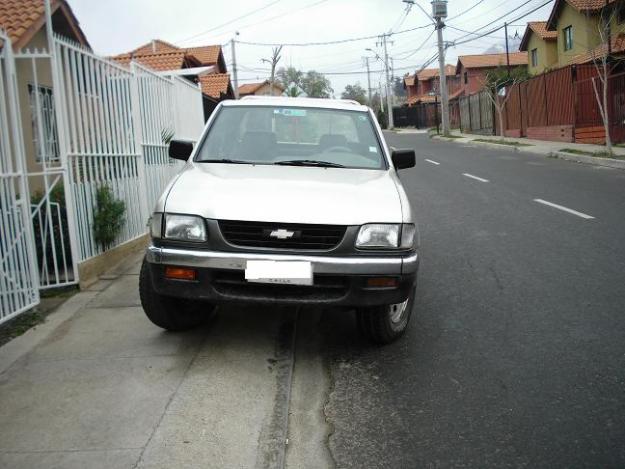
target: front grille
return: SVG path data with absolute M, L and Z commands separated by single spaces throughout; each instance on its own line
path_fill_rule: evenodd
M 346 226 L 334 225 L 297 224 L 264 222 L 234 221 L 219 220 L 219 226 L 224 239 L 231 244 L 240 246 L 281 249 L 324 250 L 330 250 L 337 246 L 343 238 L 346 230 Z
M 315 275 L 313 282 L 310 286 L 256 283 L 245 280 L 244 271 L 216 271 L 212 280 L 213 288 L 222 295 L 235 297 L 240 299 L 259 300 L 274 300 L 299 302 L 310 301 L 316 301 L 320 302 L 337 300 L 343 298 L 347 293 L 348 286 L 345 278 L 340 276 L 320 275 Z

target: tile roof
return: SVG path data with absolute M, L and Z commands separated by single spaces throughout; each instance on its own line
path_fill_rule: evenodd
M 6 32 L 13 43 L 17 43 L 21 37 L 41 19 L 44 13 L 44 5 L 43 0 L 0 0 L 0 26 Z
M 569 4 L 579 11 L 593 11 L 602 9 L 608 3 L 612 3 L 617 0 L 566 0 Z
M 547 21 L 540 21 L 538 22 L 528 22 L 523 36 L 521 42 L 519 46 L 519 51 L 527 51 L 528 46 L 531 34 L 534 33 L 541 39 L 545 41 L 556 41 L 558 36 L 557 31 L 547 30 Z
M 406 101 L 408 105 L 411 105 L 419 103 L 434 103 L 437 101 L 437 97 L 433 95 L 427 94 L 421 94 L 423 95 L 413 96 L 409 97 Z
M 604 43 L 587 52 L 572 57 L 568 64 L 582 64 L 591 62 L 595 60 L 599 60 L 608 53 L 607 43 Z M 621 33 L 616 36 L 612 37 L 611 46 L 612 44 L 611 50 L 612 54 L 620 54 L 625 52 L 625 33 Z
M 221 51 L 221 46 L 217 45 L 211 45 L 207 46 L 185 48 L 185 52 L 194 56 L 204 65 L 212 65 L 218 62 Z
M 551 31 L 547 30 L 547 21 L 541 21 L 539 22 L 529 22 L 527 26 L 542 39 L 545 40 L 556 40 L 558 35 L 556 31 Z
M 44 11 L 45 13 L 44 0 L 0 0 L 0 26 L 8 35 L 13 45 L 16 49 L 26 46 L 33 36 L 45 23 Z M 81 43 L 89 47 L 89 45 L 80 27 L 78 22 L 71 9 L 65 0 L 51 0 L 51 9 L 53 14 L 60 8 L 67 20 L 72 30 Z
M 417 74 L 419 81 L 423 81 L 428 80 L 435 77 L 439 75 L 439 68 L 431 68 L 429 69 L 425 69 Z M 445 72 L 446 76 L 454 76 L 456 73 L 456 67 L 452 65 L 447 64 L 445 67 Z
M 226 73 L 202 75 L 199 78 L 201 86 L 202 92 L 207 95 L 214 98 L 219 99 L 222 93 L 224 94 L 228 94 L 230 83 L 230 75 Z
M 163 53 L 140 55 L 123 54 L 119 56 L 111 57 L 112 60 L 124 65 L 129 64 L 133 59 L 144 66 L 157 71 L 176 70 L 184 68 L 185 63 L 190 60 L 193 62 L 198 62 L 191 57 L 186 55 L 182 50 L 178 52 Z M 194 63 L 195 66 L 200 64 Z
M 127 53 L 116 55 L 113 59 L 125 59 L 133 55 L 137 58 L 141 56 L 159 55 L 173 53 L 182 53 L 194 56 L 202 66 L 209 65 L 213 65 L 218 63 L 221 52 L 221 45 L 213 45 L 185 48 L 181 48 L 162 40 L 155 39 Z
M 172 44 L 159 39 L 155 39 L 129 52 L 128 54 L 142 55 L 146 54 L 161 53 L 174 52 L 179 51 L 180 48 Z
M 270 83 L 269 79 L 261 82 L 251 83 L 244 84 L 239 86 L 238 91 L 240 96 L 253 94 L 264 85 L 268 85 Z M 283 91 L 284 91 L 284 87 L 280 83 L 274 82 L 274 87 Z
M 489 68 L 501 66 L 505 66 L 507 63 L 506 53 L 501 53 L 497 54 L 466 55 L 458 57 L 458 64 L 465 68 Z M 513 66 L 527 65 L 528 61 L 528 57 L 527 52 L 514 52 L 509 54 L 510 65 Z
M 414 86 L 415 84 L 415 75 L 408 75 L 404 77 L 404 82 L 405 86 Z
M 618 0 L 556 0 L 547 21 L 547 28 L 550 30 L 554 30 L 556 20 L 563 2 L 567 3 L 579 12 L 597 12 L 607 5 L 615 2 Z

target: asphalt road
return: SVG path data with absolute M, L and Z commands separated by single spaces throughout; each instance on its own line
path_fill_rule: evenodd
M 625 456 L 625 172 L 500 150 L 429 140 L 425 135 L 387 134 L 388 145 L 417 150 L 417 166 L 401 174 L 420 225 L 422 253 L 416 308 L 409 330 L 399 342 L 381 349 L 368 346 L 358 336 L 351 316 L 326 311 L 319 324 L 325 363 L 330 373 L 330 390 L 324 409 L 330 430 L 329 447 L 338 468 L 388 467 L 624 467 Z

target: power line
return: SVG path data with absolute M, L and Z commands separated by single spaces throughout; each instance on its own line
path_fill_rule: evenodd
M 480 33 L 478 33 L 466 30 L 449 25 L 445 26 L 449 28 L 463 33 L 468 33 L 464 35 L 459 37 L 458 39 L 462 39 L 463 38 L 468 36 L 466 35 L 474 35 L 482 37 L 487 37 L 495 39 L 500 39 L 500 38 L 496 36 L 486 35 L 480 35 Z
M 485 1 L 486 0 L 479 0 L 473 5 L 467 9 L 456 15 L 446 19 L 449 21 L 453 19 L 455 19 L 474 9 L 476 7 Z
M 398 60 L 404 60 L 413 55 L 422 49 L 432 36 L 436 30 L 432 30 L 431 32 L 421 44 L 413 51 L 404 57 L 398 58 Z
M 277 46 L 282 45 L 286 47 L 296 47 L 317 46 L 332 45 L 371 39 L 377 39 L 381 34 L 376 34 L 374 35 L 364 36 L 331 41 L 319 42 L 295 43 L 267 43 L 244 41 L 236 41 L 241 44 L 256 46 Z M 430 24 L 424 25 L 399 31 L 389 34 L 390 36 L 402 34 L 420 29 L 422 29 L 433 26 Z
M 268 8 L 283 0 L 275 0 L 257 9 L 247 13 L 243 15 L 228 21 L 220 25 L 204 31 L 200 33 L 194 35 L 178 41 L 178 42 L 182 43 L 216 30 L 220 29 L 225 26 L 229 25 L 239 20 L 243 19 L 252 15 L 258 12 Z
M 474 38 L 471 38 L 459 41 L 457 40 L 451 44 L 455 46 L 470 42 L 493 33 L 505 27 L 505 23 L 504 25 L 500 25 L 484 33 L 480 33 L 480 35 Z M 511 22 L 517 21 L 527 16 L 554 1 L 555 0 L 548 0 L 543 3 L 529 11 L 518 16 L 514 18 Z M 490 23 L 482 27 L 477 30 L 478 31 L 482 29 L 492 23 Z
M 515 8 L 515 9 L 504 14 L 486 24 L 467 34 L 456 39 L 456 41 L 461 40 L 468 36 L 473 34 L 477 35 L 476 33 L 481 30 L 514 13 L 519 9 L 524 6 L 532 2 L 534 0 L 526 0 L 520 5 Z M 545 5 L 549 3 L 554 0 L 550 0 L 545 3 L 534 9 L 526 13 L 512 21 L 511 22 L 515 21 L 541 8 Z M 504 24 L 495 29 L 484 33 L 481 37 L 486 36 L 504 27 Z M 458 41 L 454 43 L 459 44 Z
M 329 0 L 320 0 L 316 2 L 291 11 L 287 11 L 272 17 L 266 18 L 261 20 L 254 23 L 247 24 L 243 26 L 237 28 L 237 30 L 242 30 L 248 28 L 253 27 L 259 24 L 264 24 L 266 23 L 282 17 L 291 15 L 300 11 L 314 7 L 323 3 L 327 2 Z M 279 46 L 282 44 L 274 44 L 274 46 Z M 240 40 L 236 42 L 241 42 Z

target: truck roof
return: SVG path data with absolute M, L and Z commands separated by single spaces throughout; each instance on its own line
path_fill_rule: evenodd
M 366 112 L 370 109 L 354 100 L 318 98 L 297 98 L 278 96 L 246 96 L 238 100 L 226 100 L 222 101 L 223 106 L 272 106 L 299 107 L 327 109 L 351 110 L 355 111 Z

